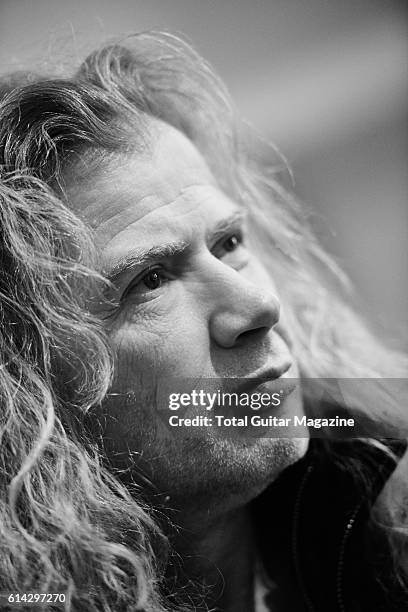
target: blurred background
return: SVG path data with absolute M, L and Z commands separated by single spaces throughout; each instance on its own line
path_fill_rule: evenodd
M 186 35 L 206 59 L 212 63 L 227 84 L 240 111 L 261 134 L 274 142 L 290 163 L 295 179 L 295 192 L 313 211 L 320 238 L 348 272 L 361 295 L 366 312 L 380 326 L 394 329 L 394 335 L 408 338 L 408 141 L 407 122 L 408 78 L 408 19 L 404 1 L 392 0 L 214 0 L 0 0 L 0 72 L 34 66 L 39 62 L 80 60 L 88 51 L 108 37 L 144 29 L 163 28 Z

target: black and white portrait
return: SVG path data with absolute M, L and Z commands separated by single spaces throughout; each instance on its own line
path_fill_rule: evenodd
M 408 609 L 408 419 L 407 320 L 408 222 L 406 162 L 407 16 L 402 2 L 201 1 L 196 0 L 84 2 L 4 0 L 0 7 L 0 610 L 97 612 L 399 612 Z

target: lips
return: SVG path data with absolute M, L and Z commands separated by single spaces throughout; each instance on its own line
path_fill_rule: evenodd
M 237 379 L 240 380 L 240 384 L 237 384 L 234 390 L 238 393 L 249 392 L 254 390 L 258 387 L 267 383 L 269 389 L 271 386 L 276 386 L 275 381 L 279 381 L 288 380 L 293 363 L 292 360 L 288 359 L 281 363 L 281 364 L 264 368 L 248 377 Z
M 292 359 L 288 359 L 284 361 L 280 364 L 276 366 L 265 368 L 261 371 L 255 374 L 251 377 L 259 379 L 272 380 L 279 378 L 283 376 L 288 373 L 290 369 L 293 365 Z
M 236 394 L 242 397 L 244 394 L 248 396 L 255 394 L 268 394 L 271 398 L 275 394 L 279 395 L 281 406 L 285 399 L 298 387 L 298 380 L 292 375 L 296 375 L 296 371 L 291 360 L 287 360 L 278 366 L 263 368 L 259 374 L 244 378 L 234 378 L 224 379 L 222 387 L 224 392 Z M 256 409 L 258 415 L 279 407 L 274 402 L 269 405 L 263 405 Z M 238 410 L 240 403 L 238 400 L 238 405 L 229 407 Z M 248 408 L 241 408 L 240 411 L 248 412 Z M 225 404 L 222 408 L 226 408 Z M 216 407 L 221 409 L 221 406 Z

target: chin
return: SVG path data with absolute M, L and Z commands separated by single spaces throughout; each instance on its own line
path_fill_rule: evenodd
M 252 476 L 253 482 L 255 488 L 260 488 L 259 492 L 274 481 L 284 470 L 302 458 L 306 454 L 309 442 L 309 438 L 259 438 L 252 451 L 252 457 L 248 457 L 248 463 L 246 469 L 247 474 Z
M 189 503 L 204 510 L 212 516 L 241 507 L 254 499 L 259 495 L 288 467 L 303 457 L 307 451 L 308 445 L 308 438 L 259 438 L 250 444 L 244 442 L 238 443 L 224 440 L 217 448 L 211 459 L 212 467 L 211 472 L 205 473 L 205 481 L 196 484 L 197 489 L 193 486 L 189 488 L 188 495 Z M 185 496 L 182 503 L 186 503 Z M 184 496 L 187 491 L 183 490 Z
M 233 510 L 248 504 L 259 496 L 269 486 L 273 483 L 284 470 L 292 465 L 303 457 L 307 451 L 309 439 L 305 438 L 270 439 L 261 438 L 253 449 L 253 455 L 247 458 L 245 465 L 240 473 L 230 474 L 231 478 L 229 482 L 225 481 L 223 488 L 219 490 L 219 496 L 214 496 L 215 503 L 213 508 L 216 514 Z

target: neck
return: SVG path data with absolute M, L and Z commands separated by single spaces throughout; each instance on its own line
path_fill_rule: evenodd
M 203 521 L 203 516 L 194 521 L 191 516 L 187 520 L 182 522 L 182 527 L 172 545 L 178 558 L 182 560 L 182 569 L 175 578 L 175 591 L 185 588 L 188 582 L 192 581 L 200 586 L 205 601 L 202 607 L 196 607 L 196 611 L 212 609 L 224 612 L 251 612 L 254 608 L 253 578 L 254 556 L 253 534 L 248 510 L 244 507 L 219 516 L 215 519 Z

